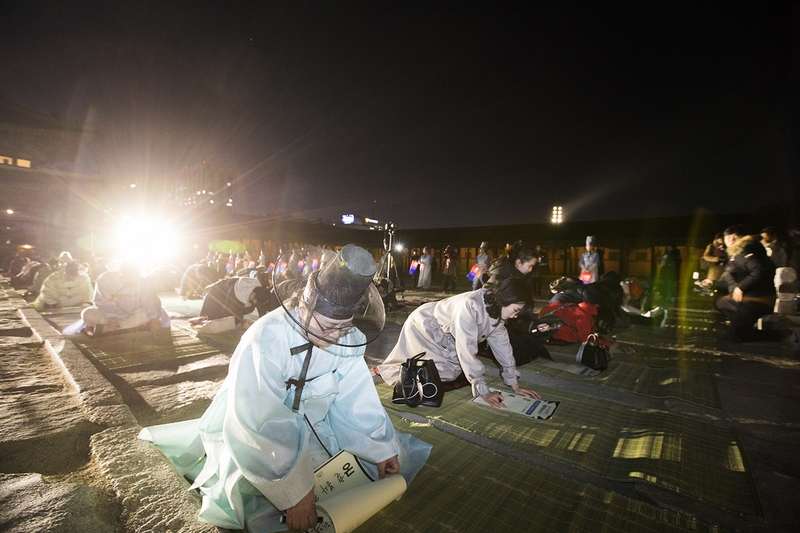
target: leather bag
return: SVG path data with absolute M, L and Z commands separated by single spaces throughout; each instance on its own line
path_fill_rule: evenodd
M 415 408 L 420 405 L 432 407 L 438 407 L 442 404 L 444 393 L 444 388 L 436 366 L 432 360 L 423 358 L 426 352 L 423 352 L 414 356 L 401 365 L 400 380 L 395 386 L 392 400 L 392 404 L 404 404 Z
M 595 370 L 605 371 L 608 367 L 608 363 L 612 358 L 608 348 L 597 344 L 598 335 L 592 333 L 581 346 L 576 356 L 575 361 Z

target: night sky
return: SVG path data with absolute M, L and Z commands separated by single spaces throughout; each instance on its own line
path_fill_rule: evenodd
M 185 165 L 201 162 L 238 169 L 238 209 L 253 214 L 286 212 L 308 219 L 338 220 L 342 212 L 394 221 L 401 228 L 446 227 L 546 222 L 553 205 L 563 205 L 568 220 L 619 219 L 693 214 L 698 207 L 717 213 L 748 212 L 798 194 L 798 63 L 798 4 L 790 2 L 667 1 L 663 2 L 226 2 L 7 2 L 0 18 L 0 90 L 11 102 L 98 128 L 104 137 L 83 151 L 76 170 L 101 174 L 114 181 L 150 184 Z

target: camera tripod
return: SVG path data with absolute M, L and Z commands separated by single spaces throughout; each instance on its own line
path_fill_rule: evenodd
M 377 280 L 384 276 L 392 285 L 391 275 L 393 272 L 396 282 L 394 289 L 404 298 L 404 284 L 399 275 L 396 262 L 392 257 L 392 252 L 394 245 L 394 234 L 396 227 L 394 223 L 387 223 L 384 227 L 384 235 L 383 246 L 386 253 L 380 260 L 374 279 Z

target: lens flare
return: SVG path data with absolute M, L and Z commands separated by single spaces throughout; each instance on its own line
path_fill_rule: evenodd
M 118 255 L 128 257 L 147 257 L 153 254 L 169 255 L 175 252 L 177 241 L 175 233 L 171 230 L 170 225 L 162 221 L 148 218 L 137 219 L 126 217 L 120 222 L 117 232 L 116 246 Z

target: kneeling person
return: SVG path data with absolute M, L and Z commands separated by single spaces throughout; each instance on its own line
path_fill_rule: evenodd
M 245 332 L 232 357 L 228 377 L 197 426 L 208 459 L 193 485 L 203 493 L 201 520 L 223 527 L 259 531 L 278 525 L 278 517 L 284 511 L 288 529 L 305 530 L 317 526 L 314 490 L 314 469 L 342 449 L 366 460 L 379 478 L 398 472 L 410 481 L 427 456 L 429 446 L 409 436 L 397 433 L 381 403 L 364 359 L 365 345 L 380 334 L 386 317 L 372 279 L 377 266 L 368 251 L 349 244 L 304 279 L 291 280 L 275 287 L 282 306 L 261 318 Z M 404 471 L 405 457 L 419 457 L 423 458 L 407 462 L 414 471 Z
M 70 262 L 62 269 L 52 273 L 43 281 L 39 295 L 31 306 L 37 309 L 59 308 L 79 306 L 92 301 L 93 293 L 91 281 L 87 274 L 80 273 L 77 262 Z
M 110 269 L 99 276 L 96 283 L 93 305 L 83 310 L 82 318 L 86 326 L 85 332 L 90 335 L 98 335 L 104 331 L 126 330 L 140 327 L 148 324 L 152 332 L 158 331 L 164 323 L 169 324 L 169 319 L 163 311 L 154 285 L 149 279 L 141 276 L 141 265 L 133 259 L 125 259 L 118 265 L 113 265 Z
M 483 375 L 485 368 L 477 356 L 479 342 L 486 340 L 501 368 L 501 374 L 504 381 L 518 395 L 534 398 L 540 398 L 539 393 L 518 387 L 516 365 L 505 324 L 532 302 L 530 292 L 524 280 L 509 278 L 497 284 L 489 283 L 479 290 L 463 293 L 440 301 L 427 303 L 412 312 L 404 324 L 397 343 L 382 365 L 378 366 L 381 379 L 394 386 L 400 379 L 400 367 L 406 360 L 422 352 L 427 352 L 425 357 L 433 361 L 443 381 L 455 381 L 463 374 L 471 385 L 473 397 L 481 396 L 489 405 L 498 408 L 505 408 L 502 395 L 490 390 Z
M 235 328 L 241 331 L 246 330 L 250 323 L 244 320 L 244 315 L 250 313 L 258 307 L 259 317 L 264 316 L 268 297 L 267 292 L 256 278 L 250 277 L 234 277 L 221 280 L 206 287 L 206 293 L 199 317 L 190 320 L 191 324 L 206 332 L 220 332 L 230 330 Z

